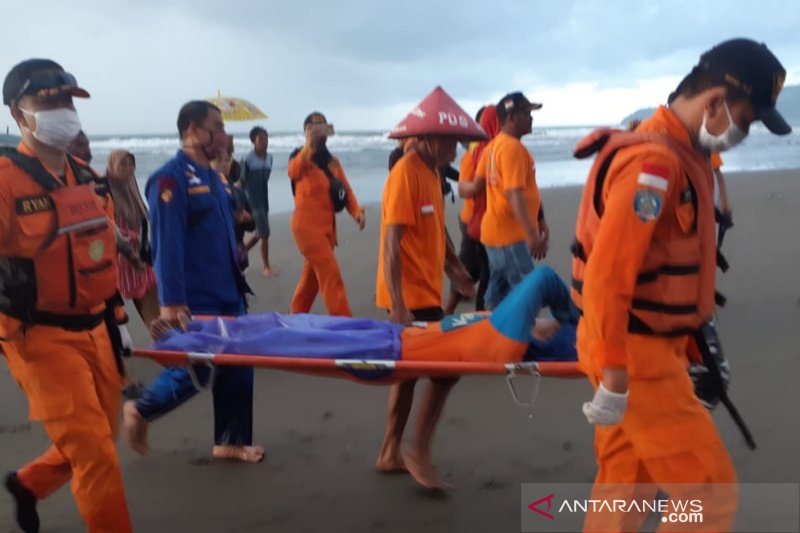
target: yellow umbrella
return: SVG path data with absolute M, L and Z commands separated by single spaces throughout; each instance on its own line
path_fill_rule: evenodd
M 217 96 L 206 99 L 221 109 L 223 120 L 228 121 L 247 121 L 265 118 L 269 117 L 252 103 L 244 99 L 235 97 L 222 96 L 218 90 Z

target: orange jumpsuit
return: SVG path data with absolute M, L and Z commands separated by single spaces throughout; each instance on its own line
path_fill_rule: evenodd
M 13 317 L 0 312 L 0 346 L 13 376 L 28 397 L 30 418 L 41 422 L 53 444 L 45 453 L 18 471 L 18 480 L 40 500 L 71 479 L 71 488 L 80 513 L 91 532 L 121 532 L 132 531 L 114 439 L 117 426 L 121 381 L 105 324 L 78 331 L 40 325 L 23 325 Z M 53 206 L 43 202 L 24 204 L 19 199 L 43 198 L 44 190 L 9 160 L 0 158 L 0 255 L 8 257 L 27 257 L 42 244 L 54 222 Z M 68 164 L 66 174 L 68 185 L 77 182 Z M 85 314 L 102 313 L 102 306 L 83 310 Z M 32 156 L 32 152 L 21 143 L 19 152 Z
M 291 303 L 291 313 L 308 313 L 317 295 L 320 290 L 329 315 L 352 316 L 339 266 L 333 251 L 337 244 L 335 214 L 330 194 L 330 181 L 324 171 L 311 162 L 311 155 L 306 147 L 289 160 L 288 174 L 295 186 L 295 207 L 291 221 L 291 228 L 299 251 L 305 258 L 303 269 Z M 347 210 L 354 218 L 364 212 L 357 200 L 338 160 L 334 157 L 328 165 L 332 174 L 342 181 L 347 191 Z
M 577 347 L 581 366 L 596 389 L 604 368 L 626 368 L 629 376 L 629 398 L 624 417 L 616 426 L 596 426 L 595 450 L 599 467 L 593 497 L 619 498 L 636 489 L 631 484 L 705 484 L 707 498 L 718 498 L 712 506 L 709 499 L 704 502 L 704 531 L 728 530 L 732 525 L 737 502 L 735 489 L 714 492 L 710 484 L 736 484 L 736 477 L 730 457 L 709 414 L 697 399 L 687 371 L 687 337 L 666 337 L 628 333 L 629 312 L 639 270 L 655 234 L 666 240 L 679 239 L 688 231 L 694 217 L 693 204 L 680 198 L 689 186 L 676 155 L 652 144 L 640 144 L 621 149 L 610 166 L 602 191 L 603 213 L 595 243 L 586 267 L 583 283 L 583 317 L 578 326 Z M 642 123 L 637 132 L 658 132 L 690 147 L 691 139 L 681 122 L 668 109 L 661 107 L 652 118 Z M 588 513 L 584 531 L 620 531 L 634 526 L 621 514 Z M 660 210 L 638 213 L 636 200 L 644 182 L 661 188 Z M 659 181 L 642 175 L 647 164 L 668 170 L 669 180 Z M 676 487 L 669 495 L 675 499 L 685 495 Z M 607 484 L 627 484 L 609 493 Z M 669 530 L 669 524 L 661 524 L 661 530 Z

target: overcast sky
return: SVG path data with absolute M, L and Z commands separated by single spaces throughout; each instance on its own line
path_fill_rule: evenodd
M 512 90 L 523 90 L 531 99 L 545 103 L 534 124 L 560 125 L 615 123 L 636 108 L 661 103 L 705 49 L 730 37 L 747 36 L 767 43 L 788 70 L 787 84 L 800 84 L 800 1 L 677 0 L 665 1 L 621 0 L 477 1 L 421 0 L 258 1 L 252 0 L 38 0 L 27 8 L 17 2 L 17 11 L 8 12 L 0 36 L 0 67 L 5 74 L 18 61 L 32 57 L 55 58 L 94 96 L 76 105 L 88 133 L 173 133 L 178 109 L 185 101 L 222 94 L 249 98 L 271 117 L 263 123 L 273 131 L 299 130 L 304 117 L 310 110 L 322 110 L 339 130 L 388 130 L 439 83 L 470 113 Z M 15 127 L 5 109 L 0 124 Z M 243 131 L 253 124 L 229 125 L 232 131 Z

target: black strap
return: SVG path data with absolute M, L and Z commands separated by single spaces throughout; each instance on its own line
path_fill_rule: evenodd
M 694 330 L 690 328 L 679 328 L 674 330 L 663 332 L 656 332 L 635 315 L 629 312 L 628 332 L 641 335 L 672 338 L 685 336 L 692 333 Z
M 18 152 L 10 153 L 5 156 L 32 178 L 38 184 L 47 191 L 52 191 L 65 186 L 49 172 L 45 168 L 38 159 L 22 154 Z
M 573 241 L 570 247 L 571 252 L 574 257 L 585 263 L 587 262 L 587 258 L 585 252 L 585 250 L 581 242 L 576 237 Z
M 85 331 L 93 329 L 104 321 L 104 313 L 100 313 L 92 315 L 69 315 L 57 314 L 33 310 L 26 316 L 16 316 L 12 313 L 8 314 L 24 323 L 61 328 L 70 331 Z
M 37 158 L 31 157 L 17 151 L 4 155 L 33 179 L 38 184 L 47 191 L 57 190 L 65 185 L 51 174 L 42 164 Z M 90 167 L 79 164 L 70 154 L 65 153 L 69 165 L 79 184 L 87 184 L 98 179 Z
M 715 385 L 717 394 L 720 400 L 726 408 L 741 432 L 748 446 L 752 449 L 756 449 L 756 444 L 751 432 L 727 393 L 727 388 L 722 377 L 717 361 L 710 349 L 710 342 L 715 343 L 715 348 L 721 353 L 721 346 L 717 335 L 713 325 L 707 323 L 693 333 L 698 348 L 703 360 L 703 363 L 707 370 Z

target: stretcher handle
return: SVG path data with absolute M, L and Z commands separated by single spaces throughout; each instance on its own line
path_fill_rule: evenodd
M 523 407 L 533 408 L 537 400 L 542 376 L 538 371 L 529 371 L 522 375 L 531 377 L 533 380 L 533 384 L 531 392 L 531 398 L 529 402 L 520 401 L 520 397 L 514 384 L 514 380 L 520 377 L 514 369 L 510 369 L 506 375 L 506 381 L 513 400 L 518 406 Z
M 196 361 L 191 364 L 187 365 L 187 371 L 192 383 L 196 390 L 200 392 L 205 391 L 212 387 L 216 376 L 216 366 L 209 360 Z M 209 377 L 205 386 L 201 384 L 196 372 L 196 366 L 204 366 L 209 368 Z

